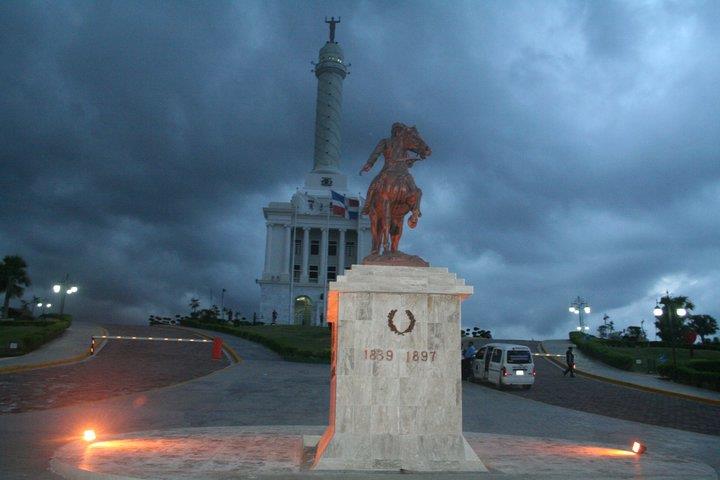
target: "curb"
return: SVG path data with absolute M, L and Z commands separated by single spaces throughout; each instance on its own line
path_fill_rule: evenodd
M 652 393 L 657 393 L 687 400 L 690 400 L 715 406 L 720 406 L 720 401 L 671 391 L 640 385 L 633 383 L 606 377 L 594 374 L 575 368 L 575 373 L 586 377 L 601 381 Z M 543 357 L 563 368 L 565 367 L 562 363 L 554 357 Z M 542 342 L 539 342 L 539 347 L 543 353 L 548 353 L 545 348 Z
M 89 349 L 81 354 L 80 354 L 69 357 L 43 362 L 31 364 L 17 365 L 5 367 L 0 367 L 0 375 L 3 374 L 16 373 L 33 370 L 70 364 L 77 363 L 93 356 L 90 354 Z M 104 347 L 105 342 L 104 340 L 96 349 L 96 354 L 103 345 Z M 107 330 L 103 327 L 101 327 L 103 331 L 103 335 L 108 335 Z
M 234 363 L 242 363 L 243 360 L 236 351 L 225 342 L 223 340 L 223 345 L 222 347 Z M 194 333 L 206 339 L 212 340 L 214 337 L 190 328 L 179 326 L 175 327 Z

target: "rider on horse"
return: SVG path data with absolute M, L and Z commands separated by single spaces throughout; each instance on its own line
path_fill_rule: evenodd
M 420 209 L 420 202 L 422 191 L 416 186 L 409 169 L 416 161 L 422 159 L 431 154 L 431 150 L 420 137 L 415 127 L 409 127 L 401 123 L 393 123 L 391 130 L 391 137 L 380 140 L 360 173 L 367 172 L 372 168 L 381 154 L 384 156 L 385 162 L 382 169 L 369 186 L 366 200 L 362 214 L 371 216 L 371 223 L 374 227 L 377 221 L 373 217 L 380 216 L 382 221 L 389 227 L 390 217 L 396 217 L 398 213 L 402 213 L 399 226 L 395 225 L 395 230 L 402 228 L 402 219 L 407 211 L 411 212 L 411 216 L 408 220 L 408 224 L 411 228 L 415 227 L 421 214 Z M 373 251 L 377 253 L 379 239 L 375 237 L 381 233 L 373 231 Z M 415 152 L 419 157 L 409 157 L 407 152 Z M 397 246 L 398 237 L 393 243 L 393 248 Z M 381 208 L 382 201 L 386 203 L 385 208 Z M 386 229 L 386 233 L 394 234 Z M 383 243 L 389 239 L 385 238 Z

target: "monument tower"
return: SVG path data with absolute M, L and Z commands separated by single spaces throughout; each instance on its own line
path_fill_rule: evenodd
M 353 194 L 347 190 L 347 177 L 340 169 L 343 82 L 348 73 L 342 49 L 335 38 L 336 25 L 341 21 L 332 17 L 325 20 L 329 27 L 329 37 L 320 51 L 314 70 L 318 82 L 317 88 L 314 149 L 312 170 L 305 175 L 304 185 L 297 188 L 290 202 L 272 202 L 263 209 L 267 229 L 264 267 L 261 276 L 256 281 L 261 287 L 260 315 L 265 323 L 270 323 L 275 315 L 278 324 L 326 325 L 325 310 L 327 283 L 334 280 L 353 264 L 357 264 L 369 253 L 371 240 L 368 218 L 358 214 L 363 201 L 358 193 Z
M 315 66 L 314 72 L 318 80 L 317 90 L 315 132 L 314 161 L 313 169 L 306 179 L 306 185 L 309 189 L 324 186 L 332 186 L 343 191 L 347 186 L 346 177 L 340 174 L 342 96 L 343 81 L 347 75 L 347 70 L 342 49 L 335 39 L 335 26 L 341 21 L 332 17 L 326 21 L 330 27 L 329 39 L 319 52 L 319 58 Z

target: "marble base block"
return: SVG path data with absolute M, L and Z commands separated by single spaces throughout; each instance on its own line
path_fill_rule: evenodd
M 460 335 L 461 301 L 472 294 L 472 288 L 444 268 L 356 265 L 329 285 L 327 319 L 332 325 L 331 405 L 329 426 L 317 446 L 314 468 L 328 470 L 488 471 L 467 443 L 462 433 L 462 388 L 460 374 Z

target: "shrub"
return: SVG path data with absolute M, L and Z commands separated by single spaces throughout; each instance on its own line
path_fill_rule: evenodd
M 708 359 L 694 359 L 686 362 L 686 366 L 690 368 L 698 371 L 707 372 L 720 372 L 720 360 Z
M 657 370 L 662 376 L 671 378 L 678 382 L 699 387 L 720 391 L 720 371 L 703 371 L 681 365 L 676 368 L 672 365 L 660 365 Z M 696 361 L 701 362 L 701 360 Z
M 67 319 L 51 321 L 52 320 L 28 321 L 4 321 L 0 322 L 0 326 L 23 326 L 38 327 L 20 335 L 16 339 L 19 344 L 19 348 L 10 355 L 22 355 L 38 348 L 44 344 L 62 334 L 71 325 L 70 316 L 67 316 Z
M 596 338 L 591 336 L 587 336 L 579 332 L 571 332 L 569 335 L 572 342 L 577 346 L 579 350 L 590 357 L 595 358 L 609 365 L 625 370 L 632 370 L 634 362 L 633 357 L 620 352 L 615 351 L 602 343 Z
M 326 349 L 319 352 L 315 351 L 307 350 L 284 344 L 276 340 L 250 330 L 237 329 L 229 325 L 201 323 L 193 320 L 185 320 L 180 323 L 186 326 L 217 331 L 237 336 L 261 344 L 278 353 L 286 360 L 310 363 L 329 363 L 331 355 L 330 349 Z M 246 324 L 252 325 L 250 321 Z M 244 322 L 240 322 L 242 326 Z

